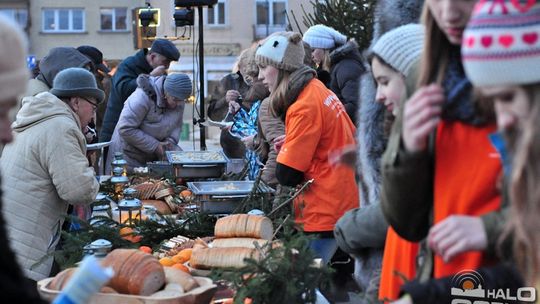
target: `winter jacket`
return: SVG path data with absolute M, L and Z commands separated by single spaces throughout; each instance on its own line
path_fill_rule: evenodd
M 119 151 L 123 153 L 128 165 L 130 171 L 135 167 L 146 166 L 146 162 L 157 161 L 158 157 L 155 152 L 160 142 L 168 142 L 168 148 L 178 150 L 177 146 L 182 127 L 182 123 L 184 108 L 184 103 L 178 106 L 174 109 L 167 109 L 166 104 L 163 87 L 165 76 L 156 77 L 145 75 L 140 75 L 137 79 L 138 88 L 129 97 L 125 103 L 118 122 L 113 134 L 106 164 L 106 172 L 111 172 L 111 162 L 114 157 L 114 153 Z
M 15 140 L 6 146 L 0 161 L 3 176 L 4 204 L 3 214 L 7 222 L 8 234 L 13 248 L 17 255 L 18 260 L 26 275 L 35 281 L 48 277 L 51 270 L 52 257 L 38 266 L 32 266 L 50 252 L 54 251 L 60 237 L 60 233 L 69 204 L 89 204 L 95 199 L 99 186 L 93 169 L 89 167 L 86 157 L 86 143 L 78 117 L 67 104 L 48 92 L 44 92 L 32 97 L 23 98 L 23 104 L 12 126 L 15 134 Z
M 136 79 L 141 74 L 149 74 L 153 69 L 146 60 L 147 50 L 141 50 L 135 54 L 125 59 L 120 63 L 112 79 L 112 85 L 102 126 L 99 141 L 102 142 L 111 140 L 112 135 L 114 131 L 125 102 L 137 87 Z
M 92 64 L 91 60 L 74 48 L 68 47 L 59 47 L 51 49 L 47 56 L 42 59 L 39 64 L 39 68 L 40 72 L 35 79 L 30 79 L 27 91 L 24 96 L 34 96 L 42 92 L 45 92 L 52 88 L 54 78 L 61 70 L 72 67 L 83 67 Z
M 331 67 L 330 71 L 331 77 L 330 84 L 330 88 L 344 105 L 347 113 L 355 125 L 356 123 L 356 114 L 358 106 L 358 97 L 359 79 L 365 70 L 362 64 L 361 56 L 356 42 L 351 40 L 331 52 L 330 57 Z

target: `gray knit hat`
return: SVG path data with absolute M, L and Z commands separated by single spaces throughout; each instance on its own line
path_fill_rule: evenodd
M 97 87 L 96 80 L 93 74 L 87 70 L 82 68 L 68 68 L 59 72 L 54 79 L 52 88 L 50 93 L 58 97 L 92 97 L 96 99 L 98 103 L 102 102 L 104 100 L 105 96 L 104 92 Z
M 256 52 L 255 58 L 257 65 L 271 65 L 279 69 L 290 71 L 294 71 L 303 65 L 304 55 L 305 54 L 301 34 L 294 32 L 276 32 L 268 37 L 258 48 Z
M 330 27 L 320 24 L 312 26 L 304 33 L 303 40 L 310 45 L 311 48 L 328 49 L 333 49 L 347 42 L 347 37 L 336 30 Z
M 176 98 L 183 100 L 187 98 L 191 95 L 192 91 L 192 83 L 188 75 L 181 73 L 175 73 L 167 76 L 164 82 L 164 92 Z
M 408 76 L 412 66 L 420 57 L 424 44 L 425 29 L 423 25 L 417 24 L 408 24 L 396 28 L 388 32 L 381 36 L 370 51 L 382 59 L 393 68 L 406 76 Z

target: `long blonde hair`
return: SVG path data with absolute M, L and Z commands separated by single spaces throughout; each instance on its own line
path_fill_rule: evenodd
M 276 88 L 271 93 L 269 97 L 271 105 L 271 111 L 274 116 L 279 117 L 283 120 L 288 109 L 295 100 L 289 100 L 287 97 L 289 81 L 291 72 L 281 69 L 279 69 Z
M 324 49 L 324 54 L 323 59 L 319 65 L 322 69 L 322 70 L 327 71 L 329 72 L 331 68 L 330 50 L 328 49 Z
M 506 232 L 503 237 L 512 232 L 514 247 L 514 256 L 523 276 L 529 284 L 537 284 L 540 278 L 540 206 L 540 83 L 524 86 L 530 101 L 529 116 L 525 123 L 520 137 L 517 141 L 511 177 L 510 190 L 511 211 Z

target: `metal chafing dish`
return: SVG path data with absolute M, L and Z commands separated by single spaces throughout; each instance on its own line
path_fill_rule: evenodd
M 208 181 L 206 182 L 188 182 L 187 185 L 195 196 L 195 200 L 199 205 L 201 211 L 206 213 L 219 214 L 231 213 L 242 201 L 246 197 L 250 194 L 254 186 L 254 181 Z M 257 191 L 266 195 L 269 195 L 275 191 L 266 185 L 261 183 L 258 187 Z
M 222 151 L 166 151 L 166 155 L 169 163 L 173 166 L 173 170 L 175 177 L 188 178 L 217 178 L 222 176 L 225 171 L 228 159 L 227 158 Z

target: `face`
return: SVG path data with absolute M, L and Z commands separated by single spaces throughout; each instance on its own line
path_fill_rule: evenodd
M 258 77 L 271 93 L 276 89 L 277 85 L 279 71 L 277 68 L 270 65 L 266 65 L 268 66 L 259 66 L 259 73 Z
M 377 57 L 374 57 L 372 61 L 372 72 L 377 84 L 376 98 L 376 102 L 383 104 L 389 112 L 396 116 L 399 111 L 400 102 L 406 98 L 406 87 L 404 77 L 399 73 L 380 61 Z
M 464 29 L 472 13 L 476 0 L 427 0 L 428 7 L 438 26 L 445 34 L 450 43 L 454 45 L 460 45 L 461 43 Z
M 11 127 L 12 119 L 12 115 L 10 115 L 10 111 L 16 107 L 17 103 L 16 99 L 0 103 L 0 144 L 4 145 L 9 143 L 13 140 L 13 136 Z
M 312 60 L 318 65 L 320 65 L 322 62 L 324 58 L 325 54 L 325 50 L 320 48 L 314 48 L 312 51 L 311 56 L 312 54 Z
M 494 86 L 492 87 L 484 87 L 480 88 L 482 95 L 494 101 L 497 124 L 500 131 L 514 133 L 512 132 L 521 130 L 525 120 L 529 117 L 530 101 L 529 96 L 523 87 L 517 86 Z
M 168 68 L 170 64 L 171 61 L 164 56 L 160 54 L 155 53 L 151 53 L 150 56 L 150 66 L 151 64 L 152 68 L 155 68 L 159 66 L 163 66 L 166 68 Z
M 98 104 L 96 99 L 91 97 L 75 97 L 76 101 L 72 99 L 72 103 L 75 103 L 76 105 L 75 111 L 78 115 L 81 123 L 81 127 L 84 129 L 90 122 L 94 116 L 97 109 L 97 104 Z
M 179 106 L 186 101 L 183 100 L 166 94 L 166 96 L 165 94 L 166 100 L 167 108 L 172 110 Z

